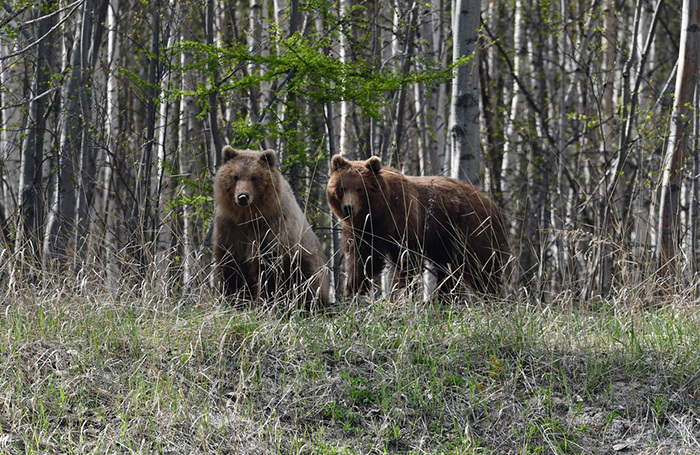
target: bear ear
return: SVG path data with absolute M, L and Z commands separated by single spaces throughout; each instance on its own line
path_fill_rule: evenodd
M 239 155 L 238 152 L 229 145 L 226 145 L 222 150 L 222 164 L 223 164 Z
M 349 162 L 344 159 L 340 154 L 336 154 L 338 155 L 334 155 L 331 161 L 331 171 L 334 172 L 338 171 L 342 169 L 350 166 Z
M 276 165 L 277 160 L 276 158 L 276 154 L 274 150 L 269 149 L 262 152 L 259 158 L 260 162 L 266 163 L 269 167 L 274 168 Z
M 378 174 L 382 167 L 381 159 L 375 156 L 372 156 L 371 158 L 367 160 L 366 164 L 367 168 L 371 170 L 374 174 Z

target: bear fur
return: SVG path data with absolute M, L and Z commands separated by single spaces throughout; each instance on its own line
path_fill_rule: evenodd
M 479 293 L 500 294 L 503 284 L 503 273 L 510 254 L 505 217 L 503 211 L 492 201 L 478 192 L 473 186 L 456 179 L 437 176 L 414 177 L 405 175 L 395 169 L 383 166 L 378 156 L 364 161 L 349 161 L 337 154 L 331 160 L 331 173 L 327 189 L 328 202 L 336 216 L 342 220 L 344 251 L 348 276 L 345 291 L 345 297 L 372 289 L 372 279 L 382 272 L 387 261 L 391 267 L 392 293 L 405 288 L 408 279 L 420 275 L 425 264 L 437 279 L 437 291 L 443 295 L 450 293 L 463 283 Z
M 262 295 L 272 297 L 278 292 L 287 293 L 292 296 L 305 294 L 307 308 L 315 305 L 326 306 L 329 301 L 329 281 L 326 258 L 319 240 L 312 230 L 288 183 L 276 168 L 277 161 L 275 152 L 271 150 L 260 152 L 234 149 L 227 145 L 222 151 L 222 164 L 215 177 L 214 189 L 216 206 L 214 233 L 214 252 L 216 264 L 216 276 L 220 287 L 225 294 L 232 295 L 243 292 L 243 297 L 256 300 Z

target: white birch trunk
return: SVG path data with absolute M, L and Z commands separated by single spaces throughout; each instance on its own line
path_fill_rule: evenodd
M 105 135 L 108 141 L 108 149 L 105 155 L 105 162 L 103 180 L 103 196 L 101 213 L 105 220 L 104 246 L 108 287 L 116 287 L 120 280 L 120 271 L 118 253 L 119 249 L 117 232 L 118 226 L 116 214 L 112 208 L 114 190 L 113 185 L 113 167 L 112 154 L 116 151 L 117 121 L 119 109 L 118 88 L 118 81 L 116 75 L 116 63 L 119 57 L 119 46 L 117 26 L 117 13 L 119 9 L 119 0 L 111 0 L 107 16 L 107 28 L 108 32 L 107 45 L 107 58 L 109 66 L 107 77 L 107 98 L 106 103 L 107 107 L 105 119 Z
M 472 57 L 469 63 L 458 68 L 453 82 L 450 114 L 451 164 L 451 177 L 464 180 L 476 186 L 480 186 L 483 162 L 483 154 L 480 143 L 479 104 L 479 72 L 477 45 L 478 38 L 477 33 L 480 21 L 480 0 L 455 0 L 453 10 L 453 62 L 463 57 Z
M 0 172 L 4 173 L 0 177 L 0 204 L 6 209 L 8 205 L 10 193 L 8 181 L 3 175 L 7 172 L 6 165 L 7 159 L 9 155 L 9 137 L 8 130 L 5 125 L 9 123 L 7 120 L 9 115 L 8 111 L 3 110 L 0 114 L 2 121 L 0 128 Z M 6 77 L 9 66 L 5 59 L 0 59 L 0 87 L 7 87 Z M 0 56 L 6 56 L 9 52 L 8 47 L 3 39 L 0 43 Z M 5 90 L 0 90 L 0 106 L 5 106 L 7 103 Z
M 341 100 L 339 108 L 339 121 L 338 134 L 339 138 L 338 143 L 338 153 L 345 155 L 346 151 L 349 147 L 348 140 L 348 135 L 347 131 L 349 110 L 347 101 Z M 347 62 L 347 48 L 348 44 L 346 34 L 350 32 L 344 28 L 339 35 L 339 63 L 342 65 Z M 340 0 L 339 3 L 340 14 L 343 15 L 350 5 L 349 0 Z
M 683 0 L 682 21 L 674 102 L 667 146 L 663 162 L 659 206 L 656 257 L 663 276 L 672 275 L 680 230 L 679 224 L 680 197 L 682 170 L 690 129 L 688 125 L 694 93 L 697 88 L 698 54 L 700 47 L 700 0 Z
M 191 176 L 191 165 L 188 161 L 186 151 L 190 142 L 191 120 L 193 116 L 193 102 L 192 97 L 182 95 L 179 99 L 179 114 L 177 147 L 178 165 L 181 174 L 187 178 Z M 183 264 L 183 274 L 182 278 L 185 285 L 185 289 L 189 289 L 195 272 L 194 268 L 197 262 L 195 255 L 195 246 L 193 242 L 192 209 L 186 201 L 182 206 L 182 238 L 180 242 L 182 246 Z M 181 77 L 181 90 L 184 92 L 192 89 L 188 83 L 188 76 L 185 72 Z M 188 53 L 182 51 L 180 57 L 181 68 L 189 63 Z M 183 185 L 180 190 L 184 193 L 184 200 L 189 200 L 190 191 L 187 185 Z M 182 32 L 179 40 L 183 41 L 189 38 Z
M 172 72 L 166 69 L 160 82 L 161 89 L 159 95 L 159 108 L 155 126 L 156 130 L 155 152 L 156 158 L 156 184 L 158 201 L 156 215 L 156 226 L 157 232 L 155 250 L 155 265 L 159 272 L 159 276 L 167 282 L 171 260 L 172 228 L 172 211 L 166 208 L 166 203 L 170 192 L 166 180 L 166 161 L 168 150 L 172 150 L 174 134 L 169 134 L 168 130 L 170 105 L 168 99 L 168 91 L 172 82 L 173 76 Z M 169 10 L 171 22 L 179 20 L 178 5 L 177 1 L 171 0 Z M 166 38 L 166 49 L 171 48 L 175 41 L 175 33 L 172 30 Z M 171 30 L 167 26 L 165 30 Z
M 47 264 L 46 261 L 51 258 L 55 250 L 55 238 L 58 227 L 58 214 L 60 201 L 59 188 L 59 176 L 57 171 L 53 171 L 51 176 L 49 185 L 53 190 L 53 194 L 50 201 L 46 218 L 42 249 L 42 267 L 45 268 Z M 65 73 L 68 67 L 69 54 L 69 42 L 67 39 L 67 33 L 64 32 L 61 36 L 61 47 L 60 68 L 61 74 Z M 61 126 L 65 121 L 64 116 L 60 114 L 57 127 L 60 133 L 58 144 L 64 144 L 66 140 L 65 129 Z M 59 157 L 56 157 L 57 162 Z
M 446 120 L 448 116 L 447 89 L 447 83 L 441 83 L 430 95 L 427 106 L 428 111 L 431 115 L 431 136 L 427 152 L 429 157 L 429 175 L 447 175 L 449 162 L 446 152 L 447 136 L 447 127 Z M 433 59 L 441 62 L 446 51 L 444 32 L 445 24 L 443 13 L 445 0 L 440 0 L 438 4 L 430 9 L 430 30 L 425 30 L 430 42 Z
M 517 117 L 519 113 L 521 94 L 521 90 L 518 82 L 514 80 L 510 107 L 510 111 L 506 128 L 506 132 L 501 172 L 501 191 L 506 200 L 512 194 L 515 184 L 516 167 L 519 160 L 514 155 L 513 144 L 518 142 L 519 137 L 515 126 Z M 524 47 L 522 25 L 522 0 L 515 0 L 515 4 L 513 34 L 513 45 L 515 52 L 513 59 L 513 76 L 515 80 L 521 77 Z
M 614 92 L 615 70 L 616 48 L 617 42 L 616 38 L 615 13 L 612 0 L 605 0 L 603 7 L 604 8 L 603 27 L 603 64 L 601 70 L 601 77 L 603 81 L 602 106 L 603 121 L 602 128 L 602 138 L 603 156 L 606 162 L 609 162 L 611 153 L 616 143 L 615 132 Z M 601 188 L 605 189 L 605 184 Z

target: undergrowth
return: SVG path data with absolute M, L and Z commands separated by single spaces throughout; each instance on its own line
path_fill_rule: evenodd
M 546 304 L 518 297 L 497 301 L 452 302 L 358 299 L 339 302 L 323 314 L 291 311 L 285 301 L 236 306 L 203 288 L 185 298 L 148 284 L 112 290 L 88 280 L 77 283 L 56 280 L 40 285 L 18 284 L 0 299 L 0 452 L 9 454 L 60 453 L 212 453 L 355 454 L 376 453 L 481 454 L 520 453 L 696 453 L 700 448 L 700 400 L 700 317 L 694 300 L 679 297 L 659 299 L 652 305 L 633 298 L 583 302 L 563 295 Z

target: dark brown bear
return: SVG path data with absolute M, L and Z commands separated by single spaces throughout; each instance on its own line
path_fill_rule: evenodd
M 404 289 L 408 279 L 422 273 L 424 262 L 437 278 L 437 291 L 443 294 L 451 292 L 462 283 L 481 293 L 500 294 L 503 281 L 503 270 L 509 258 L 509 248 L 504 214 L 500 208 L 470 185 L 455 179 L 436 176 L 419 177 L 405 176 L 396 169 L 383 167 L 379 158 L 373 157 L 365 161 L 349 161 L 337 154 L 331 161 L 331 174 L 327 189 L 327 196 L 331 209 L 343 222 L 344 249 L 348 274 L 345 295 L 367 291 L 372 287 L 371 280 L 381 273 L 386 261 L 390 262 L 393 291 Z
M 276 156 L 273 150 L 262 151 L 236 150 L 227 145 L 222 151 L 222 164 L 215 177 L 215 195 L 216 209 L 214 237 L 214 251 L 216 263 L 216 275 L 220 286 L 225 293 L 231 295 L 242 292 L 243 296 L 255 300 L 261 295 L 272 297 L 280 291 L 291 297 L 298 295 L 305 296 L 307 307 L 316 303 L 326 307 L 329 300 L 329 281 L 325 255 L 320 243 L 301 210 L 288 183 L 276 168 Z

